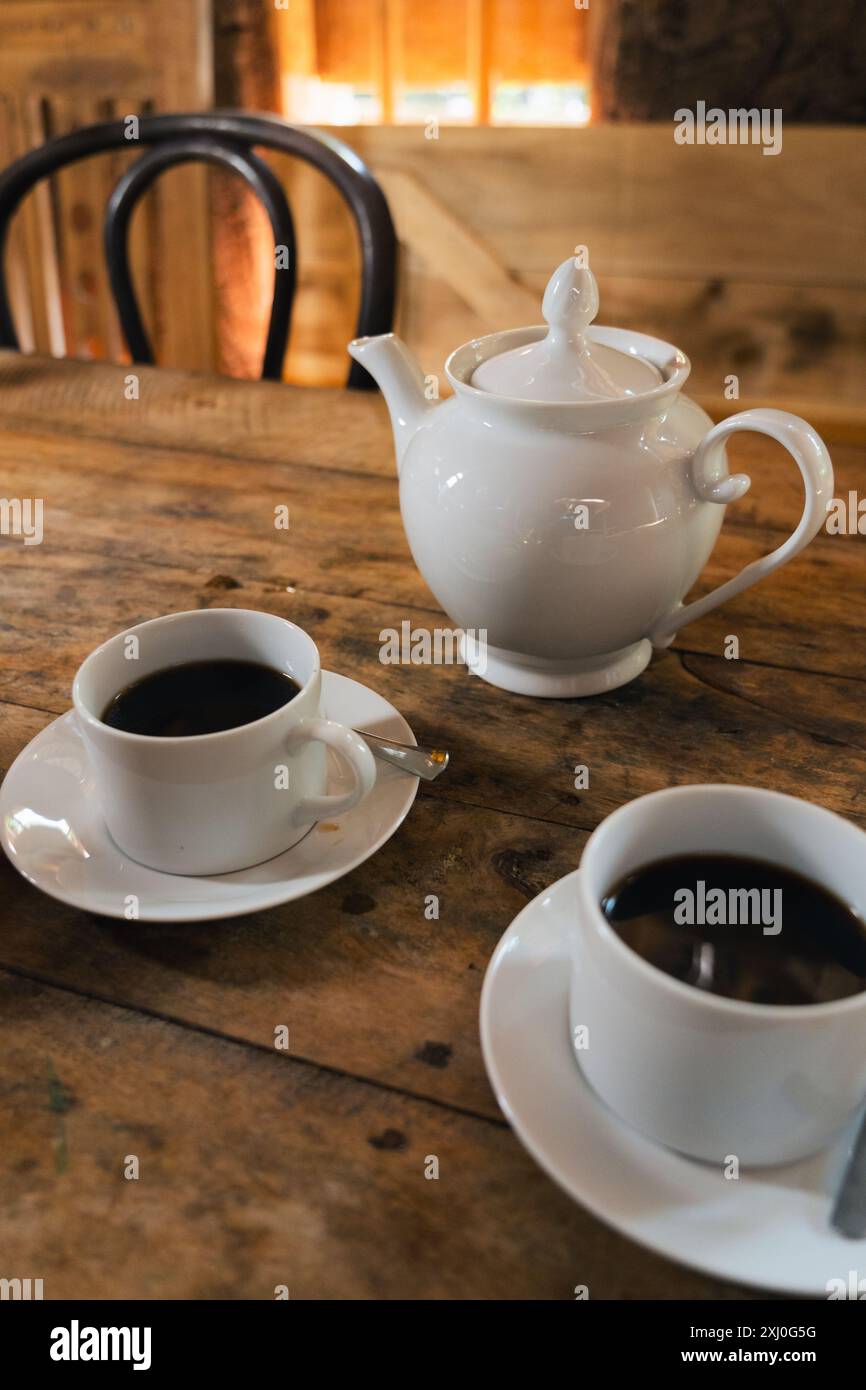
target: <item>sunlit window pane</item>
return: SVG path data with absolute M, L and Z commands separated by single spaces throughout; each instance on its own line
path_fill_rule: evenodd
M 541 125 L 545 124 L 586 125 L 590 118 L 589 92 L 586 83 L 541 83 L 529 85 L 513 82 L 501 82 L 494 87 L 491 103 L 490 116 L 492 122 L 498 124 Z
M 457 124 L 586 125 L 590 112 L 586 67 L 586 14 L 564 0 L 437 0 L 435 6 L 400 0 L 308 0 L 289 26 L 281 26 L 279 40 L 283 77 L 285 114 L 292 120 L 317 124 L 423 123 L 432 118 Z

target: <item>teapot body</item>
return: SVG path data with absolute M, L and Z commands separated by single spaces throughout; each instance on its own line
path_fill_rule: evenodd
M 579 429 L 575 410 L 552 411 L 545 425 L 480 394 L 472 401 L 458 394 L 432 411 L 408 442 L 400 473 L 401 512 L 409 544 L 420 572 L 455 627 L 477 636 L 484 647 L 476 671 L 499 686 L 522 693 L 555 696 L 593 693 L 630 681 L 647 663 L 652 651 L 646 635 L 688 593 L 712 550 L 724 518 L 725 506 L 701 499 L 690 480 L 693 453 L 713 423 L 702 409 L 680 394 L 654 414 L 592 432 Z
M 638 676 L 650 660 L 653 644 L 666 646 L 680 628 L 750 587 L 798 554 L 822 528 L 833 489 L 833 470 L 827 447 L 807 420 L 770 407 L 739 411 L 713 425 L 707 414 L 682 394 L 691 364 L 676 346 L 636 331 L 591 325 L 599 301 L 594 276 L 575 256 L 556 269 L 544 294 L 545 325 L 506 330 L 468 341 L 454 351 L 444 367 L 455 396 L 433 405 L 421 367 L 393 333 L 354 340 L 348 349 L 382 387 L 393 428 L 404 526 L 416 565 L 452 623 L 447 649 L 461 639 L 463 660 L 490 683 L 521 694 L 557 697 L 590 695 L 617 687 Z M 728 503 L 742 497 L 751 484 L 747 474 L 729 475 L 724 444 L 737 431 L 757 432 L 780 443 L 796 464 L 804 484 L 804 509 L 795 530 L 774 549 L 698 599 L 682 604 L 714 547 Z

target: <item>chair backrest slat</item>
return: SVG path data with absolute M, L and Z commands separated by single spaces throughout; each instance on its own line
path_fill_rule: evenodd
M 275 244 L 275 278 L 271 313 L 262 369 L 262 378 L 280 380 L 296 284 L 296 246 L 293 220 L 280 182 L 272 170 L 250 150 L 197 136 L 173 139 L 150 149 L 126 170 L 116 184 L 106 207 L 104 238 L 109 277 L 126 343 L 135 362 L 154 362 L 152 347 L 140 312 L 129 263 L 128 244 L 130 221 L 138 200 L 165 169 L 191 160 L 212 163 L 241 175 L 260 200 L 269 216 Z

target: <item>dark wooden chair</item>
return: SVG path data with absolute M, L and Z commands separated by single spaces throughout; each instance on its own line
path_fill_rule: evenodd
M 356 337 L 391 331 L 396 279 L 396 237 L 385 195 L 363 162 L 350 147 L 322 132 L 293 127 L 277 117 L 219 110 L 199 113 L 143 116 L 138 119 L 137 140 L 128 138 L 132 127 L 127 118 L 96 124 L 53 139 L 15 161 L 0 176 L 0 347 L 19 348 L 11 313 L 3 264 L 9 224 L 21 200 L 39 180 L 85 157 L 138 144 L 149 148 L 121 175 L 109 199 L 105 215 L 104 240 L 109 277 L 124 337 L 134 363 L 154 363 L 153 351 L 140 312 L 129 263 L 128 238 L 130 219 L 137 201 L 163 170 L 180 163 L 202 161 L 219 165 L 241 176 L 259 197 L 270 219 L 276 247 L 286 247 L 286 256 L 277 256 L 271 315 L 263 359 L 262 378 L 279 379 L 289 330 L 296 283 L 295 226 L 281 186 L 273 171 L 254 152 L 254 147 L 271 149 L 306 160 L 333 182 L 350 208 L 359 236 L 362 265 L 361 292 Z M 362 366 L 349 364 L 348 386 L 371 390 L 376 386 Z

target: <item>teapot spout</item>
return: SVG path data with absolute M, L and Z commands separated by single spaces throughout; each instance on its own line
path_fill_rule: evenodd
M 425 392 L 425 380 L 419 365 L 404 342 L 392 332 L 384 335 L 355 339 L 348 346 L 348 353 L 369 372 L 381 390 L 390 413 L 394 437 L 398 473 L 407 445 L 424 418 L 434 407 L 434 402 L 428 399 Z

